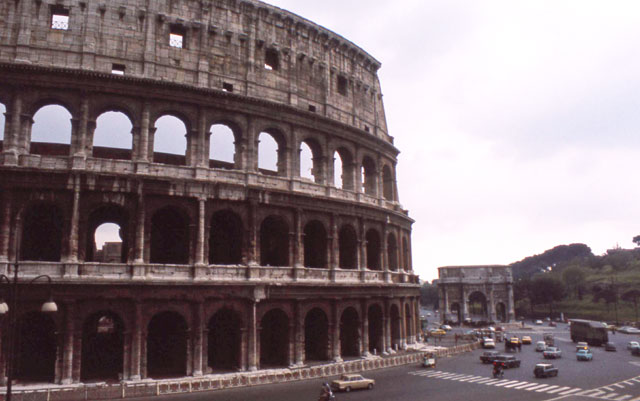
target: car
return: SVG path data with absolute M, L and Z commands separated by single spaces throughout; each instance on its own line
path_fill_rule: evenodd
M 640 329 L 630 326 L 623 326 L 618 329 L 619 332 L 627 334 L 640 334 Z
M 491 363 L 494 361 L 495 357 L 499 355 L 499 352 L 495 351 L 486 351 L 480 356 L 480 360 L 485 364 Z
M 557 327 L 557 324 L 554 322 L 552 321 L 548 323 L 548 326 L 551 327 Z
M 436 359 L 435 354 L 431 353 L 429 353 L 423 357 L 422 367 L 429 368 L 435 368 L 436 366 Z
M 628 350 L 632 350 L 634 348 L 640 348 L 640 343 L 636 341 L 630 341 L 629 343 L 628 341 L 627 348 Z
M 536 319 L 534 323 L 537 325 L 541 325 L 543 324 L 542 320 L 538 320 L 540 319 L 537 320 Z
M 445 331 L 441 329 L 431 329 L 430 331 L 429 329 L 429 334 L 433 336 L 442 336 L 446 335 L 446 331 Z
M 488 348 L 495 348 L 495 342 L 493 339 L 489 338 L 484 338 L 483 341 L 483 348 L 487 349 Z
M 502 354 L 498 355 L 494 358 L 493 363 L 500 363 L 505 368 L 519 368 L 521 364 L 521 361 L 514 356 L 512 355 L 505 355 Z
M 605 345 L 605 351 L 609 351 L 613 352 L 617 351 L 616 346 L 615 344 L 611 342 L 607 342 Z
M 519 344 L 521 344 L 521 340 L 516 336 L 512 336 L 509 340 L 511 343 L 517 346 Z
M 590 361 L 593 359 L 593 355 L 589 349 L 581 349 L 576 353 L 576 357 L 578 361 Z
M 536 378 L 553 377 L 557 376 L 558 374 L 558 368 L 554 367 L 552 364 L 542 363 L 540 364 L 536 364 L 533 372 Z
M 447 331 L 451 331 L 452 329 L 452 327 L 450 325 L 444 324 L 440 326 L 440 329 Z
M 372 389 L 375 384 L 375 380 L 365 378 L 361 375 L 357 374 L 343 374 L 340 378 L 332 381 L 331 383 L 331 387 L 333 391 L 342 391 L 349 392 L 356 389 Z
M 561 358 L 562 354 L 561 350 L 557 347 L 547 347 L 545 351 L 543 353 L 543 357 L 546 359 L 554 359 Z
M 530 336 L 523 336 L 522 339 L 522 343 L 523 345 L 527 344 L 528 345 L 532 344 L 532 340 Z
M 576 345 L 576 351 L 585 350 L 589 350 L 588 344 L 585 342 L 578 342 Z
M 640 347 L 636 347 L 636 348 L 631 349 L 631 355 L 638 356 L 640 356 Z
M 542 352 L 546 349 L 546 345 L 544 341 L 538 341 L 536 344 L 535 351 L 538 352 Z

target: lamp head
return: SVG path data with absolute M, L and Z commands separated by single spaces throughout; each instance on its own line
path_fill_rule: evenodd
M 50 299 L 42 305 L 41 310 L 44 313 L 50 313 L 57 312 L 58 310 L 57 304 L 51 299 Z
M 4 300 L 0 299 L 0 315 L 2 315 L 6 314 L 9 310 L 9 308 L 7 304 Z

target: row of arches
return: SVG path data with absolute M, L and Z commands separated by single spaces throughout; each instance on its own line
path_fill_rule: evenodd
M 368 352 L 379 353 L 402 346 L 404 333 L 408 339 L 415 335 L 413 313 L 407 303 L 403 312 L 398 304 L 392 303 L 389 308 L 390 340 L 385 340 L 385 316 L 380 304 L 372 304 L 363 312 L 367 316 L 362 316 L 356 307 L 348 306 L 340 313 L 337 330 L 331 323 L 330 314 L 322 307 L 312 307 L 298 322 L 283 309 L 275 307 L 263 314 L 256 328 L 259 369 L 285 367 L 293 364 L 298 357 L 294 357 L 296 342 L 296 325 L 300 325 L 302 337 L 300 347 L 301 359 L 304 364 L 341 358 L 359 357 Z M 73 353 L 73 358 L 80 358 L 79 381 L 117 381 L 125 376 L 125 361 L 130 360 L 132 350 L 128 343 L 132 328 L 126 326 L 124 318 L 112 310 L 100 310 L 88 316 L 82 323 L 81 332 L 76 333 L 79 350 Z M 180 312 L 165 310 L 153 315 L 142 331 L 143 338 L 141 364 L 144 378 L 163 378 L 189 376 L 189 356 L 193 347 L 194 329 Z M 20 382 L 54 382 L 60 345 L 58 329 L 52 316 L 39 312 L 28 312 L 18 318 L 18 339 L 14 356 L 14 376 Z M 251 330 L 242 313 L 229 306 L 217 310 L 207 321 L 203 331 L 202 351 L 206 356 L 204 373 L 222 373 L 247 369 L 248 338 L 245 333 Z M 362 342 L 365 333 L 369 345 Z
M 410 271 L 409 260 L 409 244 L 406 236 L 402 235 L 400 239 L 396 232 L 387 232 L 385 239 L 377 228 L 368 228 L 361 235 L 352 224 L 345 223 L 337 228 L 337 237 L 334 244 L 325 223 L 317 219 L 309 219 L 301 228 L 301 242 L 296 244 L 295 228 L 282 215 L 267 215 L 257 225 L 258 263 L 264 266 L 291 266 L 295 261 L 291 250 L 293 245 L 301 248 L 301 265 L 311 268 L 330 268 L 330 252 L 337 252 L 337 267 L 344 269 L 357 269 L 363 266 L 370 270 L 382 270 L 386 267 L 392 271 Z M 127 263 L 133 254 L 137 223 L 127 208 L 110 203 L 94 207 L 82 221 L 80 230 L 84 246 L 79 259 L 88 262 L 104 262 Z M 195 232 L 189 212 L 179 206 L 171 205 L 158 208 L 150 213 L 145 241 L 149 263 L 162 264 L 194 264 L 193 245 Z M 67 225 L 63 211 L 54 203 L 38 202 L 29 205 L 24 211 L 22 219 L 20 260 L 43 261 L 61 261 L 63 257 L 63 241 Z M 250 244 L 250 231 L 240 214 L 231 209 L 222 209 L 212 213 L 206 224 L 205 240 L 207 252 L 204 262 L 210 265 L 241 265 L 247 263 Z M 110 246 L 109 252 L 105 248 L 105 242 Z
M 391 163 L 378 161 L 374 154 L 364 154 L 357 161 L 348 145 L 337 145 L 333 151 L 325 150 L 322 144 L 312 135 L 302 136 L 295 145 L 296 152 L 289 154 L 291 141 L 281 128 L 265 128 L 258 133 L 253 144 L 255 156 L 243 161 L 247 139 L 241 124 L 224 117 L 212 121 L 203 134 L 205 138 L 201 139 L 187 116 L 173 111 L 158 112 L 149 122 L 148 143 L 135 145 L 140 129 L 139 119 L 133 118 L 134 113 L 122 106 L 105 106 L 100 110 L 106 110 L 97 115 L 87 129 L 88 155 L 98 158 L 132 160 L 141 156 L 141 148 L 135 156 L 135 148 L 145 146 L 151 162 L 175 165 L 203 164 L 211 168 L 256 170 L 266 174 L 288 176 L 287 170 L 293 169 L 294 175 L 319 184 L 327 184 L 337 188 L 361 192 L 393 201 L 397 200 L 394 167 Z M 82 142 L 73 136 L 78 136 L 77 120 L 61 102 L 47 103 L 33 112 L 33 119 L 24 120 L 23 124 L 29 124 L 28 137 L 21 139 L 29 144 L 26 151 L 32 154 L 61 155 L 71 155 L 73 143 Z M 4 139 L 6 128 L 11 125 L 2 122 L 0 139 Z M 6 111 L 6 106 L 0 103 L 0 109 Z

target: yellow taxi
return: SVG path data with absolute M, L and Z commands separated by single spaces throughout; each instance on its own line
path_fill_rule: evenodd
M 515 336 L 514 336 L 509 339 L 509 342 L 514 345 L 521 344 L 521 341 L 519 337 Z
M 528 345 L 532 344 L 532 340 L 530 336 L 523 336 L 522 339 L 522 344 L 528 344 Z
M 429 331 L 429 334 L 433 336 L 442 336 L 446 335 L 446 331 L 442 329 L 434 329 Z

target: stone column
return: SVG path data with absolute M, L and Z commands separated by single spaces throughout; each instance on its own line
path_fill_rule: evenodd
M 384 299 L 384 305 L 383 303 L 384 309 L 383 311 L 384 315 L 384 324 L 383 329 L 385 333 L 384 352 L 385 355 L 389 354 L 392 349 L 391 338 L 392 337 L 391 332 L 391 322 L 390 307 L 390 303 L 389 299 Z
M 142 183 L 140 181 L 138 191 L 138 197 L 136 215 L 136 226 L 135 253 L 135 257 L 134 264 L 143 264 L 145 255 L 144 256 L 145 233 L 145 222 L 146 218 L 145 214 L 144 195 L 143 190 Z
M 258 368 L 259 359 L 258 348 L 258 338 L 257 306 L 257 302 L 253 299 L 249 308 L 248 337 L 248 363 L 247 361 L 249 371 L 256 371 Z
M 493 285 L 489 285 L 488 291 L 489 293 L 488 317 L 488 318 L 490 322 L 495 322 L 496 320 L 495 307 L 494 290 Z
M 9 250 L 11 230 L 11 219 L 12 201 L 12 197 L 9 189 L 5 189 L 2 193 L 2 211 L 0 231 L 0 263 L 5 263 L 9 261 Z M 6 274 L 9 272 L 3 268 L 0 273 Z
M 72 134 L 72 144 L 76 143 L 72 150 L 73 156 L 86 157 L 87 155 L 86 150 L 88 145 L 87 128 L 89 113 L 89 101 L 87 93 L 83 93 L 81 98 L 80 109 L 80 116 L 79 120 L 72 119 L 77 124 L 72 124 L 74 128 Z
M 61 384 L 73 384 L 74 346 L 74 335 L 75 331 L 73 318 L 75 313 L 75 304 L 70 302 L 64 304 L 65 310 L 63 349 L 62 376 Z
M 342 362 L 341 353 L 341 345 L 340 338 L 341 332 L 340 323 L 340 319 L 338 307 L 338 301 L 333 300 L 331 305 L 332 309 L 332 324 L 333 328 L 332 333 L 332 357 L 333 361 L 338 362 Z
M 150 131 L 156 131 L 150 125 L 150 103 L 147 101 L 143 101 L 140 129 L 139 141 L 136 145 L 135 141 L 133 147 L 137 147 L 134 153 L 136 154 L 138 159 L 135 161 L 144 162 L 149 162 L 149 139 Z
M 205 260 L 204 254 L 205 244 L 205 238 L 206 234 L 205 229 L 206 221 L 206 200 L 203 196 L 198 199 L 198 227 L 196 247 L 195 273 L 194 275 L 196 278 L 204 276 Z
M 335 281 L 336 270 L 339 265 L 339 236 L 337 224 L 338 216 L 334 213 L 332 213 L 330 223 L 330 234 L 328 240 L 328 257 L 330 273 L 330 277 L 331 281 Z
M 465 288 L 461 289 L 462 295 L 462 304 L 463 312 L 462 316 L 463 322 L 469 318 L 468 299 L 468 294 Z
M 294 317 L 295 321 L 294 334 L 294 349 L 295 359 L 294 366 L 300 366 L 304 365 L 306 355 L 305 354 L 305 343 L 304 316 L 302 316 L 302 309 L 299 302 L 297 300 L 294 305 Z
M 19 133 L 16 138 L 17 155 L 27 154 L 30 152 L 31 134 L 32 127 L 34 123 L 33 119 L 30 115 L 22 114 L 20 120 L 22 121 L 17 125 L 20 129 Z
M 74 187 L 71 218 L 68 250 L 67 262 L 74 263 L 78 262 L 79 223 L 80 219 L 80 190 L 81 178 L 77 175 L 73 177 Z
M 22 104 L 22 93 L 19 89 L 14 92 L 10 111 L 4 114 L 6 115 L 3 151 L 5 155 L 5 164 L 17 164 L 18 158 L 17 146 L 18 140 L 21 131 L 20 122 L 21 124 Z
M 130 359 L 130 372 L 131 370 L 130 380 L 141 380 L 142 354 L 143 339 L 142 332 L 143 332 L 142 327 L 143 323 L 142 308 L 141 302 L 135 299 L 133 306 L 133 314 L 134 322 L 132 332 L 132 339 Z
M 248 371 L 248 331 L 247 327 L 243 327 L 240 329 L 241 335 L 240 360 L 239 364 L 241 371 Z M 209 370 L 207 367 L 207 373 Z M 205 355 L 206 358 L 206 352 Z
M 387 240 L 388 234 L 388 224 L 384 223 L 383 224 L 381 243 L 381 253 L 382 251 L 381 264 L 382 264 L 381 269 L 384 273 L 385 281 L 389 282 L 391 281 L 390 276 L 388 248 L 388 244 Z
M 278 149 L 278 159 L 277 168 L 279 176 L 284 177 L 292 178 L 293 174 L 292 161 L 293 158 L 292 153 L 292 146 L 285 146 L 282 150 Z M 279 143 L 278 146 L 282 146 Z
M 204 312 L 204 308 L 202 300 L 195 301 L 192 306 L 194 319 L 193 342 L 193 376 L 203 376 L 203 346 Z
M 362 218 L 359 218 L 359 245 L 360 253 L 359 251 L 360 256 L 359 265 L 360 270 L 364 273 L 364 271 L 367 270 L 367 245 L 365 227 Z M 363 275 L 363 281 L 364 279 L 364 274 Z
M 507 308 L 507 322 L 511 322 L 515 321 L 514 298 L 513 293 L 513 287 L 512 283 L 507 283 L 508 303 Z
M 405 302 L 405 298 L 401 298 L 400 307 L 400 316 L 401 320 L 400 324 L 401 328 L 400 332 L 401 334 L 400 342 L 400 346 L 404 349 L 407 343 L 407 337 L 408 337 L 406 320 L 407 318 L 406 313 Z
M 440 305 L 440 310 L 442 310 L 441 317 L 441 323 L 445 324 L 447 320 L 451 320 L 450 313 L 450 308 L 447 289 L 446 285 L 442 285 L 441 290 L 443 295 L 441 299 L 442 301 L 442 305 Z
M 415 326 L 415 333 L 416 341 L 420 340 L 422 336 L 422 324 L 420 318 L 420 299 L 418 298 L 414 298 L 413 302 L 414 306 Z
M 246 239 L 247 243 L 245 249 L 245 260 L 248 266 L 258 266 L 258 260 L 257 237 L 258 233 L 257 218 L 257 201 L 254 199 L 249 199 L 247 202 L 248 225 L 246 235 Z
M 294 231 L 292 236 L 293 240 L 293 257 L 292 259 L 294 268 L 300 268 L 304 267 L 304 237 L 302 225 L 302 211 L 299 207 L 295 210 L 294 221 Z
M 366 301 L 361 301 L 362 317 L 362 356 L 366 356 L 370 355 L 369 350 L 369 333 L 368 310 Z
M 205 110 L 201 107 L 198 111 L 198 118 L 197 141 L 192 148 L 195 155 L 196 160 L 192 163 L 202 168 L 208 168 L 209 163 L 208 163 L 210 155 L 209 154 L 208 137 L 210 134 L 207 130 L 207 116 Z

